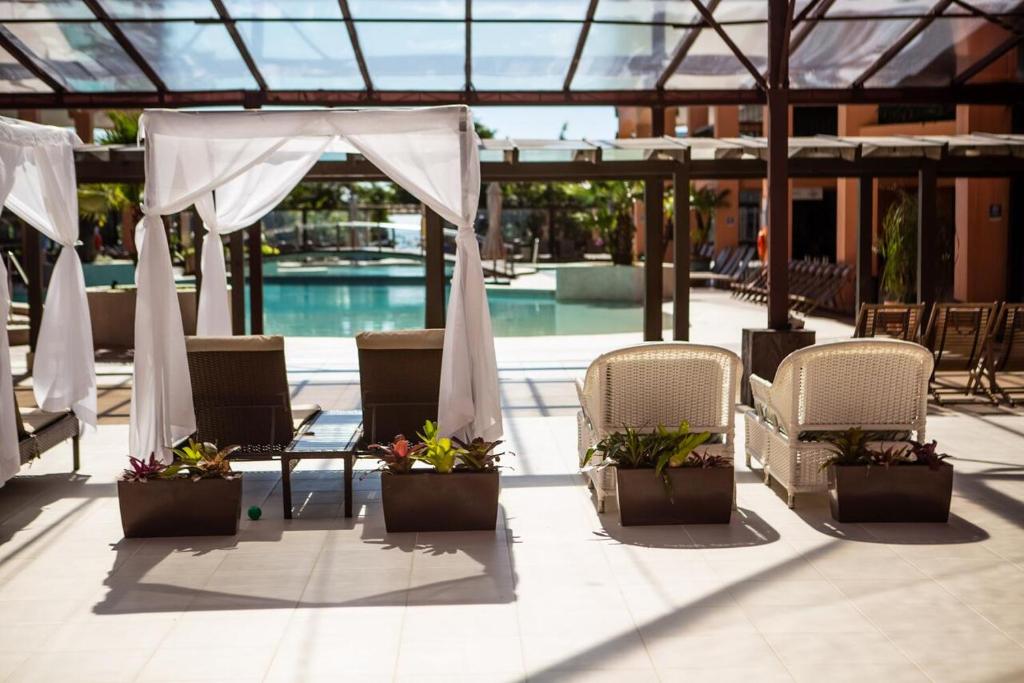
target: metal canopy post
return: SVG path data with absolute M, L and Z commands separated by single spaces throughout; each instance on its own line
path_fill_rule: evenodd
M 674 205 L 673 264 L 674 284 L 673 307 L 673 339 L 677 341 L 685 341 L 689 340 L 690 258 L 690 229 L 689 176 L 687 166 L 681 165 L 679 169 L 673 176 Z
M 243 232 L 239 229 L 230 234 L 230 243 L 231 301 L 232 335 L 245 335 L 245 289 Z
M 917 280 L 917 302 L 925 304 L 924 317 L 926 321 L 930 314 L 931 306 L 936 300 L 936 263 L 938 259 L 936 234 L 937 230 L 937 177 L 934 163 L 927 159 L 921 166 L 918 173 Z
M 662 229 L 664 222 L 663 199 L 664 194 L 663 181 L 659 178 L 651 178 L 644 181 L 645 227 L 645 257 L 644 266 L 645 284 L 644 307 L 644 341 L 662 341 L 663 255 Z
M 862 303 L 875 303 L 877 298 L 872 275 L 873 221 L 874 215 L 873 188 L 873 177 L 863 175 L 859 180 L 859 193 L 857 233 L 855 305 L 855 311 L 859 311 Z
M 249 262 L 249 291 L 250 313 L 250 333 L 256 335 L 264 334 L 264 325 L 262 239 L 261 223 L 257 222 L 248 228 Z
M 769 70 L 767 129 L 768 160 L 767 169 L 768 217 L 768 328 L 775 330 L 789 329 L 788 272 L 789 242 L 788 233 L 789 211 L 788 168 L 788 77 L 786 66 L 788 59 L 787 39 L 788 7 L 786 0 L 769 0 L 768 16 Z
M 443 222 L 440 216 L 431 209 L 424 207 L 426 222 L 425 259 L 426 301 L 425 327 L 429 329 L 445 327 L 445 270 Z

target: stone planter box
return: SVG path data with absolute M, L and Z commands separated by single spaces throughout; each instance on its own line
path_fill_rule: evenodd
M 499 488 L 499 475 L 497 471 L 483 472 L 456 472 L 441 474 L 431 470 L 415 470 L 405 474 L 383 473 L 381 477 L 382 498 L 386 529 L 390 532 L 462 531 L 493 530 L 496 526 Z
M 241 511 L 242 477 L 237 475 L 231 479 L 203 479 L 196 481 L 184 478 L 150 480 L 145 482 L 118 481 L 118 495 L 123 530 L 126 538 L 184 536 L 227 535 L 237 534 Z
M 132 287 L 119 287 L 115 289 L 102 287 L 87 289 L 87 297 L 91 320 L 94 349 L 129 350 L 134 348 L 136 289 Z M 194 335 L 196 329 L 197 307 L 197 294 L 195 289 L 179 289 L 177 293 L 185 335 Z
M 954 470 L 950 463 L 942 463 L 936 471 L 924 465 L 882 466 L 869 467 L 854 465 L 830 466 L 828 472 L 828 495 L 832 517 L 840 522 L 948 522 Z
M 666 470 L 672 485 L 671 498 L 661 477 L 656 476 L 653 469 L 628 469 L 616 468 L 617 485 L 616 489 L 621 525 L 626 526 L 640 525 L 729 523 L 732 509 L 734 482 L 734 468 L 730 467 L 698 468 L 694 467 L 670 468 Z

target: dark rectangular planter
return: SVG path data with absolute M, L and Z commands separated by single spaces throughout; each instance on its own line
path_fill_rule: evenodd
M 644 525 L 729 523 L 732 509 L 734 482 L 734 467 L 709 468 L 670 468 L 666 470 L 672 485 L 671 498 L 662 478 L 656 475 L 653 469 L 627 469 L 617 468 L 617 492 L 620 521 L 623 526 Z
M 237 533 L 241 511 L 242 477 L 236 476 L 232 479 L 203 479 L 196 481 L 184 478 L 151 480 L 144 482 L 118 481 L 118 493 L 122 523 L 125 538 L 178 536 L 233 535 Z
M 481 472 L 456 472 L 441 474 L 431 470 L 415 470 L 405 474 L 383 473 L 381 477 L 382 499 L 387 532 L 412 532 L 494 530 L 496 525 L 499 487 L 499 475 L 497 471 Z
M 830 466 L 828 472 L 828 491 L 831 513 L 834 519 L 841 522 L 948 522 L 954 469 L 950 463 L 942 463 L 936 471 L 924 465 L 882 466 L 869 467 L 856 465 Z

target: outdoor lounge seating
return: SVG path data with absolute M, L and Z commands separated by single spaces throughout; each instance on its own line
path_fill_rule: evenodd
M 371 443 L 390 439 L 399 433 L 411 437 L 421 430 L 425 420 L 438 420 L 438 402 L 444 329 L 426 329 L 378 332 L 362 332 L 356 336 L 360 373 L 360 387 L 363 416 L 364 442 Z
M 821 263 L 803 260 L 789 262 L 789 297 L 791 311 L 809 314 L 820 308 L 835 311 L 849 311 L 849 307 L 843 296 L 843 290 L 851 278 L 853 270 L 851 266 L 844 264 Z M 769 289 L 767 266 L 747 276 L 749 277 L 744 281 L 731 284 L 734 296 L 759 303 L 767 302 Z
M 261 459 L 273 456 L 290 443 L 299 427 L 320 412 L 320 406 L 291 406 L 284 352 L 284 338 L 279 336 L 235 336 L 231 337 L 186 337 L 187 358 L 197 425 L 196 438 L 222 446 L 237 445 L 242 447 L 235 459 Z
M 1012 395 L 1024 393 L 1024 303 L 1002 303 L 990 334 L 987 358 L 983 366 L 983 376 L 987 379 L 991 395 L 1001 397 L 1012 406 L 1017 404 Z
M 73 470 L 77 471 L 80 466 L 80 449 L 79 445 L 80 429 L 79 420 L 72 411 L 50 412 L 37 409 L 23 412 L 19 406 L 15 395 L 14 405 L 21 463 L 26 464 L 62 442 L 71 439 L 73 448 Z
M 576 382 L 581 408 L 577 416 L 579 453 L 581 460 L 589 449 L 610 433 L 629 427 L 649 432 L 660 425 L 673 428 L 686 420 L 692 432 L 711 432 L 716 438 L 697 449 L 734 459 L 734 406 L 737 399 L 741 369 L 740 359 L 733 353 L 719 347 L 679 342 L 661 342 L 623 348 L 601 355 L 591 363 L 582 382 Z M 606 498 L 616 492 L 614 467 L 591 469 L 589 475 L 597 497 L 599 511 L 604 511 Z
M 924 304 L 881 304 L 863 303 L 857 315 L 854 333 L 854 338 L 877 337 L 886 337 L 908 341 L 918 341 L 924 309 Z
M 973 400 L 973 396 L 981 386 L 981 372 L 988 346 L 989 335 L 996 318 L 997 303 L 936 303 L 933 307 L 922 342 L 934 354 L 934 367 L 930 381 L 930 392 L 937 403 L 942 403 L 944 396 L 956 395 L 955 400 Z M 990 401 L 996 402 L 994 396 L 989 396 Z
M 909 433 L 918 441 L 924 441 L 929 379 L 934 361 L 928 350 L 915 343 L 886 339 L 853 339 L 812 346 L 792 352 L 780 363 L 773 382 L 752 374 L 750 378 L 754 407 L 745 414 L 745 445 L 747 466 L 753 458 L 763 466 L 766 484 L 773 478 L 787 490 L 787 503 L 793 507 L 797 493 L 825 491 L 827 474 L 821 465 L 831 451 L 818 438 L 822 433 L 856 428 L 889 434 L 893 440 L 904 440 Z

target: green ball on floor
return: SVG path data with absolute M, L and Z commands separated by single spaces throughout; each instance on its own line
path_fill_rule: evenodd
M 250 519 L 255 521 L 260 519 L 262 515 L 262 509 L 258 506 L 251 506 L 248 510 L 248 515 Z

